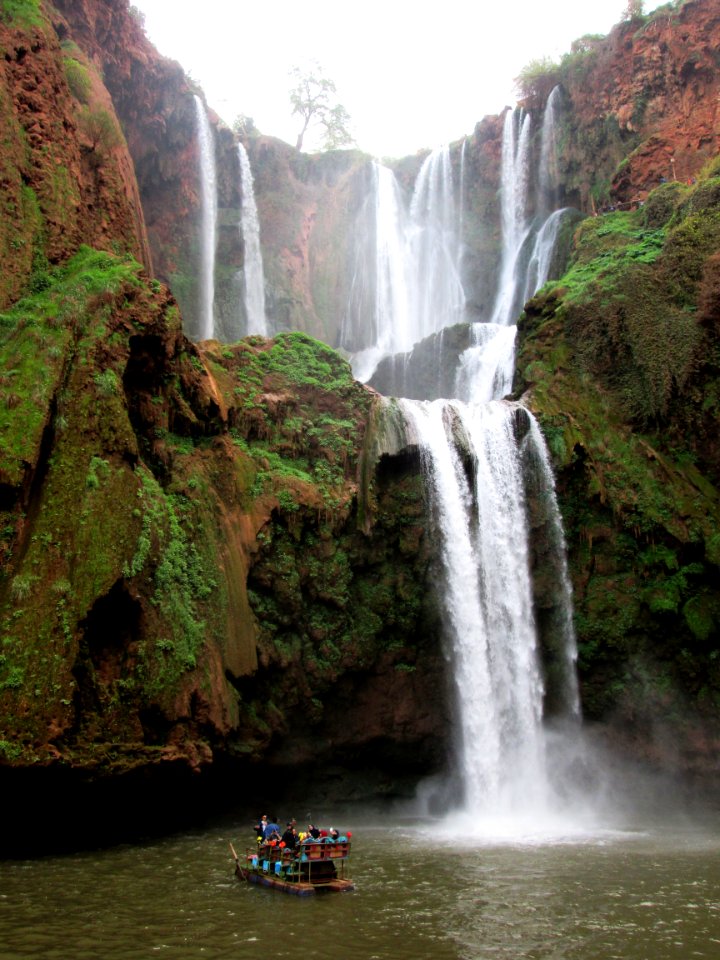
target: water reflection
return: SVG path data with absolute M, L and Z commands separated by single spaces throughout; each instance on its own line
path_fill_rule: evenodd
M 359 960 L 535 960 L 540 957 L 567 960 L 659 960 L 720 956 L 720 837 L 717 830 L 666 824 L 638 831 L 606 832 L 557 842 L 505 843 L 475 840 L 470 846 L 427 822 L 369 824 L 332 815 L 355 833 L 354 893 L 303 899 L 240 883 L 233 878 L 227 840 L 244 845 L 247 819 L 155 843 L 49 860 L 0 863 L 0 954 L 4 960 L 38 957 L 83 960 L 136 960 L 150 956 L 228 958 L 296 957 Z

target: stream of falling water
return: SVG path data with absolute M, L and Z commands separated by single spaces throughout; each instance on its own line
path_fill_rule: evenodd
M 516 327 L 512 323 L 523 301 L 547 280 L 564 211 L 540 210 L 534 219 L 528 218 L 530 187 L 535 175 L 538 193 L 549 199 L 556 181 L 556 102 L 551 102 L 543 120 L 539 172 L 531 169 L 531 116 L 522 110 L 508 111 L 505 118 L 501 182 L 502 256 L 492 322 L 472 324 L 472 345 L 461 354 L 455 378 L 455 399 L 424 401 L 402 399 L 396 403 L 404 419 L 407 445 L 419 449 L 427 482 L 429 515 L 443 570 L 439 593 L 456 694 L 456 725 L 452 743 L 464 814 L 480 831 L 524 833 L 533 825 L 551 830 L 568 787 L 554 760 L 544 715 L 547 693 L 568 739 L 579 731 L 579 702 L 575 668 L 576 653 L 565 545 L 549 458 L 538 424 L 524 406 L 502 400 L 512 389 Z M 391 171 L 376 166 L 376 275 L 374 353 L 396 353 L 430 332 L 442 331 L 462 315 L 464 301 L 460 276 L 462 206 L 454 197 L 449 151 L 431 153 L 419 172 L 407 218 Z M 544 537 L 543 563 L 553 567 L 552 636 L 548 641 L 555 663 L 549 692 L 536 620 L 529 504 L 533 502 L 535 535 Z M 537 504 L 543 503 L 542 533 L 538 535 Z M 461 201 L 464 152 L 461 156 Z M 397 359 L 407 364 L 407 353 Z
M 201 199 L 199 305 L 199 320 L 198 339 L 211 339 L 214 335 L 215 261 L 217 234 L 217 206 L 216 171 L 214 139 L 203 101 L 198 95 L 194 95 L 196 114 L 197 133 L 200 155 L 200 167 L 199 171 Z
M 238 154 L 240 171 L 242 196 L 241 217 L 241 235 L 244 245 L 244 300 L 246 319 L 246 334 L 268 335 L 265 308 L 264 273 L 260 241 L 260 229 L 251 168 L 247 151 L 242 143 L 238 143 Z
M 343 345 L 355 353 L 352 360 L 355 376 L 362 381 L 369 380 L 381 358 L 409 351 L 421 339 L 463 319 L 465 298 L 460 275 L 461 242 L 460 235 L 461 213 L 456 196 L 449 148 L 445 146 L 432 151 L 422 164 L 408 206 L 392 170 L 374 161 L 372 183 L 371 256 L 358 256 L 341 338 Z
M 446 639 L 450 651 L 457 697 L 457 730 L 455 742 L 465 810 L 478 822 L 513 822 L 524 830 L 529 820 L 549 820 L 555 807 L 554 786 L 548 772 L 543 711 L 544 687 L 533 608 L 533 589 L 529 550 L 527 493 L 528 473 L 540 464 L 540 492 L 552 502 L 550 530 L 554 551 L 565 551 L 562 536 L 553 528 L 560 522 L 542 438 L 530 414 L 522 406 L 501 401 L 473 404 L 450 401 L 417 402 L 400 400 L 411 438 L 421 450 L 431 496 L 431 506 L 444 572 L 441 589 Z M 566 632 L 559 645 L 564 689 L 559 694 L 568 718 L 577 717 L 577 689 L 574 670 L 575 644 L 571 626 L 570 595 L 563 556 L 558 559 L 561 588 L 557 598 Z

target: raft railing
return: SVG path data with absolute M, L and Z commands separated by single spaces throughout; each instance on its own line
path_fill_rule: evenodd
M 336 879 L 345 880 L 349 879 L 346 867 L 350 854 L 351 843 L 348 839 L 330 840 L 322 838 L 317 840 L 301 842 L 293 850 L 275 844 L 259 844 L 255 850 L 246 849 L 246 863 L 249 870 L 294 883 L 306 882 L 316 885 L 332 882 Z M 327 868 L 331 866 L 335 868 L 331 873 Z

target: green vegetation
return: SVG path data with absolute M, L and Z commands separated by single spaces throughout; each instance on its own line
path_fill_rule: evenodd
M 708 710 L 720 700 L 720 679 L 714 641 L 720 628 L 720 607 L 715 584 L 720 504 L 717 463 L 712 440 L 720 412 L 717 380 L 720 358 L 710 265 L 720 245 L 718 222 L 720 183 L 710 174 L 693 187 L 668 183 L 652 193 L 641 210 L 589 218 L 577 229 L 575 255 L 565 278 L 545 288 L 525 309 L 518 363 L 555 460 L 573 574 L 584 705 L 588 717 L 600 717 L 618 709 L 653 710 L 658 704 L 688 701 Z
M 658 197 L 651 193 L 646 209 L 586 219 L 576 233 L 577 251 L 574 262 L 562 281 L 563 313 L 568 334 L 575 344 L 580 363 L 616 393 L 629 420 L 643 426 L 657 423 L 667 415 L 677 391 L 683 392 L 704 351 L 705 334 L 696 317 L 697 295 L 705 261 L 720 246 L 720 211 L 713 206 L 697 209 L 712 192 L 715 181 L 709 180 L 694 189 L 660 187 Z
M 83 246 L 68 263 L 52 271 L 42 270 L 43 282 L 31 284 L 39 288 L 19 301 L 7 312 L 0 314 L 0 402 L 0 467 L 8 478 L 17 482 L 24 469 L 23 464 L 35 462 L 46 422 L 49 400 L 58 392 L 64 368 L 66 354 L 72 343 L 80 339 L 95 318 L 91 311 L 96 298 L 106 298 L 123 285 L 138 286 L 139 264 L 131 260 L 121 260 Z M 103 387 L 117 379 L 111 370 L 99 375 Z
M 185 497 L 165 494 L 150 472 L 141 468 L 138 472 L 141 485 L 138 492 L 143 520 L 135 554 L 125 572 L 127 578 L 137 577 L 143 572 L 152 552 L 154 563 L 152 603 L 156 605 L 171 636 L 156 643 L 145 642 L 141 645 L 139 679 L 147 695 L 161 698 L 172 695 L 182 675 L 196 666 L 206 638 L 205 624 L 199 613 L 199 605 L 212 594 L 216 584 L 206 569 L 197 547 L 187 535 L 183 519 L 190 507 Z
M 520 98 L 530 103 L 542 102 L 546 100 L 552 90 L 560 80 L 560 65 L 546 57 L 539 59 L 533 60 L 523 67 L 515 82 Z
M 232 433 L 235 445 L 254 460 L 253 478 L 246 491 L 250 500 L 265 494 L 277 496 L 282 507 L 296 513 L 298 497 L 307 499 L 324 512 L 341 510 L 347 499 L 346 482 L 354 473 L 369 397 L 353 380 L 351 367 L 333 350 L 303 333 L 278 334 L 271 342 L 259 337 L 249 337 L 221 353 L 213 367 L 219 379 L 231 375 L 232 398 L 237 413 Z
M 6 23 L 18 29 L 27 29 L 43 25 L 44 19 L 41 10 L 40 0 L 0 0 L 0 18 Z
M 71 92 L 76 99 L 83 104 L 87 104 L 91 89 L 91 80 L 86 66 L 75 58 L 66 56 L 63 60 L 66 78 Z
M 90 152 L 98 163 L 113 149 L 121 145 L 124 141 L 123 135 L 116 119 L 108 110 L 100 107 L 94 108 L 83 106 L 79 111 L 78 115 L 79 125 L 90 144 Z

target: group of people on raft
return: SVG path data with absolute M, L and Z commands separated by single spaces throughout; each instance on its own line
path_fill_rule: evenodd
M 322 829 L 309 822 L 306 831 L 298 831 L 297 822 L 294 818 L 288 821 L 285 831 L 281 833 L 276 817 L 269 818 L 264 814 L 254 826 L 258 844 L 267 844 L 285 849 L 294 850 L 302 844 L 323 841 L 331 842 L 348 839 L 352 836 L 349 831 L 341 837 L 339 832 L 336 828 Z

